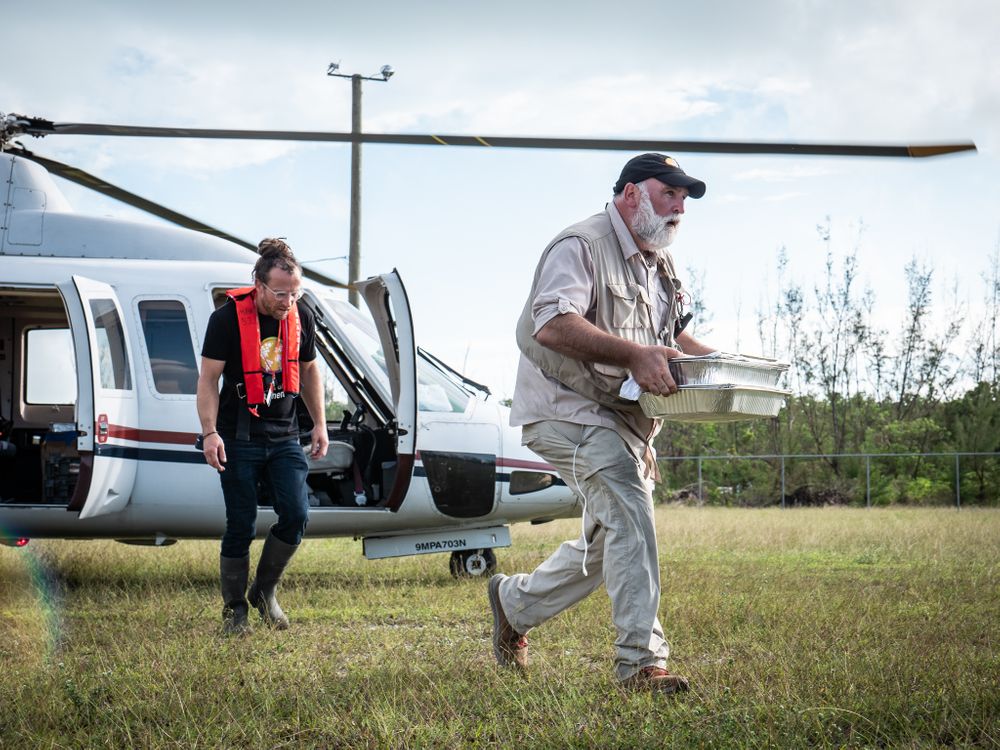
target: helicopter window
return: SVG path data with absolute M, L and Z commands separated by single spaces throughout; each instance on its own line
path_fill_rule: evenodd
M 375 363 L 374 373 L 386 393 L 390 392 L 389 382 L 384 357 L 374 321 L 365 313 L 342 301 L 330 302 L 330 306 L 337 315 L 341 328 L 356 349 Z
M 212 292 L 213 309 L 219 309 L 229 301 L 228 292 L 233 289 L 240 287 L 242 285 L 236 284 L 231 284 L 229 285 L 215 288 Z
M 425 412 L 449 412 L 464 413 L 472 396 L 420 355 L 417 359 L 417 387 L 418 409 Z M 347 303 L 338 300 L 329 302 L 330 306 L 339 316 L 342 328 L 357 349 L 370 357 L 378 366 L 376 373 L 387 393 L 389 388 L 385 359 L 375 325 L 370 317 Z
M 98 351 L 95 353 L 99 362 L 100 384 L 102 388 L 112 390 L 131 390 L 132 386 L 129 364 L 125 347 L 122 325 L 113 301 L 109 299 L 92 299 L 89 304 L 95 321 L 95 330 Z
M 160 394 L 196 394 L 198 373 L 186 310 L 181 302 L 174 300 L 148 300 L 139 302 L 138 308 L 155 389 Z
M 459 386 L 446 375 L 426 361 L 421 354 L 417 360 L 417 367 L 418 407 L 421 411 L 434 412 L 449 412 L 464 413 L 470 399 L 470 394 Z
M 552 486 L 554 479 L 553 475 L 548 473 L 525 471 L 512 471 L 510 475 L 509 492 L 512 495 L 526 494 L 542 490 Z
M 349 409 L 350 400 L 345 390 L 323 357 L 319 356 L 315 359 L 321 369 L 324 392 L 325 413 L 328 421 L 332 423 L 340 422 L 345 411 Z
M 76 400 L 76 367 L 72 337 L 68 328 L 58 329 L 33 329 L 26 331 L 25 346 L 25 401 L 30 404 L 73 404 Z

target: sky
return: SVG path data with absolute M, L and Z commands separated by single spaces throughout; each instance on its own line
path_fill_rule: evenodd
M 857 251 L 860 281 L 874 290 L 879 324 L 899 328 L 907 301 L 903 267 L 914 258 L 933 267 L 938 301 L 954 288 L 972 320 L 981 311 L 988 260 L 1000 244 L 1000 31 L 1000 5 L 990 2 L 764 0 L 691 3 L 521 2 L 259 2 L 50 2 L 7 7 L 0 19 L 4 72 L 0 77 L 0 110 L 65 122 L 220 128 L 349 131 L 350 82 L 325 75 L 333 60 L 347 73 L 375 74 L 386 63 L 396 70 L 390 81 L 363 84 L 363 129 L 370 132 L 868 143 L 976 142 L 978 153 L 921 160 L 673 154 L 687 172 L 707 182 L 706 197 L 690 201 L 672 253 L 712 318 L 694 323 L 696 335 L 721 349 L 766 355 L 755 333 L 757 310 L 774 305 L 779 249 L 788 254 L 787 276 L 808 289 L 822 278 L 826 249 L 816 227 L 829 223 L 835 255 Z M 517 358 L 514 329 L 542 249 L 561 229 L 602 209 L 629 153 L 370 145 L 362 155 L 362 277 L 398 268 L 408 291 L 418 343 L 503 397 L 512 396 Z M 301 260 L 346 279 L 349 234 L 350 146 L 333 144 L 53 136 L 22 141 L 35 152 L 85 169 L 123 188 L 254 242 L 265 236 L 285 236 Z M 76 211 L 147 221 L 157 220 L 60 180 Z

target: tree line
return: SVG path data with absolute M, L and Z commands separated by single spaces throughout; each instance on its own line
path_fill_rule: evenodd
M 792 393 L 776 419 L 729 423 L 668 423 L 656 440 L 660 456 L 822 454 L 828 458 L 785 462 L 786 501 L 794 503 L 866 503 L 869 485 L 873 504 L 955 502 L 955 466 L 952 457 L 884 457 L 871 462 L 834 454 L 1000 452 L 1000 341 L 1000 243 L 986 259 L 981 297 L 973 314 L 955 286 L 940 293 L 932 265 L 913 257 L 904 268 L 908 299 L 903 320 L 889 330 L 875 324 L 876 292 L 858 279 L 858 243 L 837 257 L 829 220 L 816 228 L 825 250 L 825 272 L 808 288 L 789 276 L 787 251 L 782 247 L 777 256 L 777 288 L 755 310 L 755 326 L 761 354 L 792 364 L 781 385 Z M 780 503 L 781 495 L 777 459 L 762 461 L 711 461 L 703 463 L 703 482 L 708 500 L 746 504 Z M 960 489 L 962 502 L 1000 505 L 1000 457 L 962 457 Z M 664 479 L 658 491 L 662 499 L 690 496 L 696 472 L 694 461 L 661 461 Z M 696 309 L 697 335 L 706 340 L 712 314 L 700 302 Z M 705 277 L 690 269 L 688 285 L 696 292 Z

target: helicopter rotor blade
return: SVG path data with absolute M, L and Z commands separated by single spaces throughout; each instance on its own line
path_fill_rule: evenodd
M 307 142 L 351 142 L 393 144 L 517 148 L 683 152 L 727 154 L 847 156 L 866 157 L 904 157 L 921 158 L 977 150 L 972 141 L 931 144 L 848 144 L 733 141 L 584 138 L 485 136 L 415 134 L 362 133 L 311 131 L 286 131 L 188 128 L 116 125 L 92 123 L 57 123 L 37 118 L 25 118 L 15 114 L 18 132 L 38 137 L 56 134 L 150 137 L 300 141 Z
M 302 275 L 314 281 L 337 288 L 344 289 L 351 289 L 352 287 L 347 283 L 343 281 L 327 275 L 308 266 L 309 261 L 302 261 L 300 264 L 302 271 Z
M 6 149 L 8 153 L 36 162 L 52 173 L 72 182 L 127 204 L 177 225 L 224 239 L 256 252 L 256 245 L 130 192 L 78 168 L 41 156 L 21 147 Z

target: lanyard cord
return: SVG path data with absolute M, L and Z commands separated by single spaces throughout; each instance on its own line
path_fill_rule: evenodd
M 587 500 L 585 493 L 581 489 L 577 476 L 576 469 L 576 457 L 580 444 L 575 445 L 572 461 L 572 472 L 578 495 L 580 496 L 583 504 L 583 510 L 581 522 L 581 535 L 584 547 L 583 553 L 582 572 L 585 577 L 589 575 L 586 566 L 586 559 L 588 547 L 586 532 L 586 522 Z

